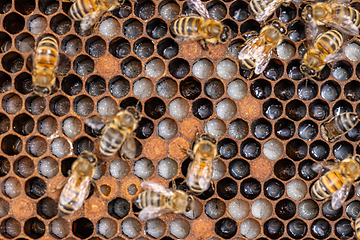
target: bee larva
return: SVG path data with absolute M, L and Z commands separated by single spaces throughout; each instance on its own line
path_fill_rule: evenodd
M 57 70 L 59 62 L 59 56 L 58 43 L 56 39 L 52 36 L 47 36 L 40 40 L 36 49 L 33 56 L 33 65 L 32 76 L 34 87 L 34 92 L 40 96 L 44 97 L 51 93 L 51 88 L 55 85 Z
M 145 190 L 137 195 L 133 203 L 139 208 L 144 210 L 140 212 L 138 217 L 142 220 L 144 220 L 156 218 L 163 214 L 170 213 L 170 212 L 177 213 L 182 213 L 189 212 L 193 209 L 194 197 L 190 196 L 181 190 L 169 189 L 159 184 L 150 181 L 146 181 L 141 183 L 141 187 Z
M 330 143 L 335 141 L 348 132 L 354 127 L 355 127 L 358 121 L 358 115 L 355 113 L 350 112 L 346 112 L 333 117 L 321 125 L 320 128 L 321 135 L 326 141 L 330 142 Z

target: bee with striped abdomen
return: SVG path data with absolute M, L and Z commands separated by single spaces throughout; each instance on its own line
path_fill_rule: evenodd
M 156 218 L 163 214 L 170 213 L 170 212 L 177 213 L 181 213 L 190 212 L 193 208 L 194 198 L 181 190 L 169 189 L 159 184 L 150 181 L 146 181 L 141 183 L 141 187 L 145 190 L 136 196 L 134 203 L 138 208 L 143 209 L 140 213 L 138 217 L 142 220 L 144 220 Z
M 199 41 L 203 49 L 208 50 L 207 43 L 216 44 L 221 43 L 225 44 L 229 40 L 231 36 L 231 31 L 229 27 L 224 25 L 218 21 L 211 18 L 209 12 L 201 1 L 202 0 L 188 0 L 187 2 L 189 7 L 197 12 L 201 15 L 199 16 L 194 15 L 192 16 L 181 17 L 173 22 L 170 28 L 173 34 L 177 35 L 176 40 L 180 41 L 185 40 L 195 41 Z
M 355 180 L 360 176 L 360 155 L 354 155 L 353 157 L 345 159 L 340 162 L 334 162 L 328 161 L 324 162 L 320 165 L 316 164 L 312 167 L 317 172 L 321 167 L 329 171 L 325 175 L 321 176 L 313 185 L 311 189 L 311 197 L 316 200 L 322 200 L 327 198 L 332 197 L 331 204 L 333 209 L 336 210 L 340 208 L 346 200 L 349 193 L 352 185 Z
M 356 113 L 350 112 L 346 112 L 333 117 L 324 123 L 320 125 L 320 131 L 321 135 L 325 140 L 329 142 L 333 142 L 335 141 L 355 127 L 358 122 L 358 116 Z
M 190 157 L 193 161 L 189 165 L 187 174 L 186 179 L 186 183 L 194 195 L 200 195 L 210 187 L 210 185 L 213 173 L 213 163 L 217 158 L 217 153 L 216 140 L 208 134 L 204 134 L 200 135 L 197 132 L 195 142 L 192 150 L 188 149 L 182 149 L 188 153 Z
M 100 151 L 104 156 L 109 157 L 115 154 L 116 151 L 121 150 L 121 156 L 123 153 L 129 158 L 134 158 L 136 153 L 136 143 L 134 137 L 134 132 L 137 127 L 142 115 L 135 107 L 130 106 L 125 109 L 120 110 L 119 113 L 108 122 L 107 123 L 100 117 L 96 116 L 86 119 L 85 123 L 90 127 L 96 130 L 102 130 L 102 135 L 100 145 Z
M 56 76 L 59 63 L 59 54 L 58 43 L 54 36 L 49 35 L 41 39 L 33 54 L 32 63 L 33 61 L 32 77 L 34 88 L 33 87 L 34 92 L 40 96 L 44 97 L 51 94 L 51 88 L 55 86 L 56 80 Z
M 121 6 L 124 2 L 124 0 L 79 0 L 74 2 L 69 11 L 69 16 L 76 21 L 81 21 L 80 26 L 83 31 L 89 30 L 92 26 L 96 24 L 105 12 L 113 10 L 116 8 Z
M 60 195 L 59 202 L 59 207 L 60 211 L 66 214 L 70 214 L 80 209 L 89 193 L 91 181 L 95 173 L 95 165 L 97 162 L 97 157 L 90 152 L 85 151 L 80 154 L 77 160 L 74 161 L 72 165 L 70 177 L 63 183 L 58 186 L 58 189 L 60 189 L 64 183 L 65 185 Z
M 254 31 L 250 32 L 255 36 L 252 37 L 244 43 L 244 46 L 239 53 L 238 58 L 241 63 L 241 68 L 249 70 L 254 70 L 254 73 L 258 75 L 259 74 L 264 71 L 270 60 L 273 50 L 282 42 L 284 34 L 286 34 L 286 28 L 280 21 L 274 20 L 271 24 L 267 25 L 261 29 L 260 33 L 258 34 Z M 252 72 L 249 78 L 251 78 L 253 72 Z
M 329 2 L 322 2 L 314 3 L 307 5 L 304 9 L 302 13 L 302 18 L 307 22 L 314 21 L 318 25 L 325 25 L 331 27 L 333 27 L 339 31 L 349 35 L 359 35 L 360 19 L 360 15 L 359 11 L 343 3 L 331 1 Z
M 269 16 L 270 17 L 273 12 L 282 4 L 288 4 L 292 1 L 290 0 L 251 0 L 249 4 L 249 6 L 250 10 L 254 13 L 255 17 L 255 18 L 258 22 L 262 22 L 266 20 Z

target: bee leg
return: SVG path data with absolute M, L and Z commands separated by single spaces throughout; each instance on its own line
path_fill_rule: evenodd
M 253 37 L 258 36 L 258 32 L 257 32 L 254 30 L 253 30 L 249 32 L 242 33 L 242 37 L 243 37 L 247 40 Z M 247 43 L 243 44 L 246 45 L 246 44 Z
M 194 154 L 192 150 L 181 147 L 181 146 L 179 143 L 178 145 L 182 150 L 182 151 L 186 152 L 192 159 L 194 156 Z
M 213 179 L 210 180 L 212 181 L 210 181 L 212 189 L 215 191 L 215 185 Z
M 203 39 L 199 41 L 200 44 L 204 50 L 208 51 L 209 49 L 207 45 L 205 40 Z
M 254 69 L 251 70 L 248 80 L 249 78 L 249 80 L 253 77 L 254 71 Z
M 64 186 L 68 179 L 68 176 L 66 179 L 59 183 L 59 184 L 56 188 L 51 190 L 51 192 L 54 192 L 60 189 Z
M 174 179 L 172 179 L 172 189 L 175 190 L 176 190 L 176 183 Z

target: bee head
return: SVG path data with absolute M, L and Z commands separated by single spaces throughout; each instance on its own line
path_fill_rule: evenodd
M 329 8 L 325 5 L 323 4 L 315 4 L 312 8 L 312 16 L 315 21 L 321 20 L 326 18 L 327 16 L 331 11 L 331 9 L 327 9 Z
M 272 26 L 279 30 L 280 33 L 282 34 L 286 34 L 287 30 L 284 24 L 283 24 L 279 21 L 278 20 L 274 20 L 272 23 Z
M 34 87 L 33 91 L 38 95 L 41 97 L 44 97 L 49 95 L 51 91 L 50 90 L 49 88 L 45 87 L 38 86 L 34 86 Z
M 32 78 L 34 85 L 33 91 L 40 96 L 43 97 L 50 95 L 51 91 L 52 81 L 53 82 L 55 82 L 55 75 L 51 72 L 47 70 L 39 70 L 41 71 L 37 71 L 33 72 L 33 76 Z
M 141 118 L 141 114 L 136 108 L 132 106 L 128 106 L 126 109 L 127 111 L 131 113 L 136 120 L 140 120 Z
M 304 75 L 310 77 L 315 77 L 316 75 L 316 71 L 308 68 L 305 64 L 306 63 L 302 63 L 300 67 L 300 72 Z
M 228 26 L 224 26 L 220 38 L 221 43 L 225 43 L 230 39 L 231 35 L 231 31 L 229 27 Z
M 306 76 L 308 76 L 312 77 L 316 76 L 317 71 L 321 71 L 324 67 L 325 66 L 323 56 L 318 50 L 314 49 L 311 49 L 307 52 L 306 52 L 303 58 L 303 63 L 300 67 L 300 71 Z
M 312 5 L 306 5 L 303 10 L 302 13 L 302 17 L 305 22 L 309 22 L 313 20 L 312 15 Z
M 193 196 L 188 196 L 187 206 L 186 208 L 186 212 L 190 212 L 194 207 L 194 201 L 195 203 Z
M 88 162 L 95 163 L 97 162 L 97 157 L 92 153 L 87 151 L 85 151 L 81 153 L 80 156 L 81 157 L 86 159 L 90 161 Z

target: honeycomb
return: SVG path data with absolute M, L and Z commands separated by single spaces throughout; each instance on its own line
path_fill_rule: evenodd
M 236 56 L 245 40 L 241 35 L 251 30 L 259 31 L 261 26 L 248 11 L 248 2 L 244 0 L 204 1 L 212 17 L 229 26 L 233 33 L 230 42 L 224 45 L 209 46 L 210 51 L 204 51 L 197 42 L 177 43 L 169 30 L 170 24 L 178 15 L 191 12 L 184 0 L 126 1 L 126 7 L 105 14 L 95 29 L 84 32 L 67 14 L 72 3 L 53 0 L 3 0 L 0 4 L 0 89 L 1 101 L 0 120 L 1 164 L 0 221 L 1 239 L 113 239 L 213 239 L 333 239 L 355 236 L 351 224 L 360 210 L 360 188 L 355 183 L 343 207 L 335 212 L 328 201 L 318 202 L 311 199 L 309 189 L 318 178 L 311 168 L 312 163 L 336 158 L 341 159 L 359 152 L 360 124 L 335 143 L 327 143 L 320 137 L 319 127 L 324 120 L 339 113 L 353 111 L 360 113 L 360 71 L 359 56 L 352 51 L 360 45 L 356 37 L 345 39 L 344 45 L 346 57 L 323 70 L 317 79 L 307 79 L 299 72 L 299 65 L 304 51 L 305 37 L 304 24 L 299 17 L 304 3 L 293 2 L 276 10 L 271 19 L 279 19 L 287 25 L 288 33 L 263 73 L 248 80 L 250 71 L 241 69 Z M 182 215 L 169 214 L 142 223 L 137 216 L 139 211 L 131 201 L 141 191 L 140 184 L 143 180 L 151 180 L 170 187 L 173 179 L 181 187 L 191 160 L 179 147 L 191 148 L 196 132 L 212 133 L 218 140 L 218 152 L 220 159 L 215 163 L 214 186 L 198 197 L 193 211 Z M 89 116 L 100 115 L 107 119 L 129 105 L 138 107 L 144 115 L 136 131 L 137 153 L 135 159 L 122 160 L 118 154 L 106 159 L 99 154 L 99 134 L 86 126 L 84 122 Z M 92 188 L 82 209 L 65 217 L 59 213 L 57 203 L 60 193 L 56 188 L 68 175 L 68 169 L 83 150 L 93 151 L 102 158 L 94 177 L 99 190 Z M 53 34 L 59 41 L 61 62 L 57 79 L 57 91 L 44 98 L 32 94 L 31 72 L 28 63 L 35 45 L 43 34 Z M 360 10 L 359 2 L 352 1 L 351 5 Z

